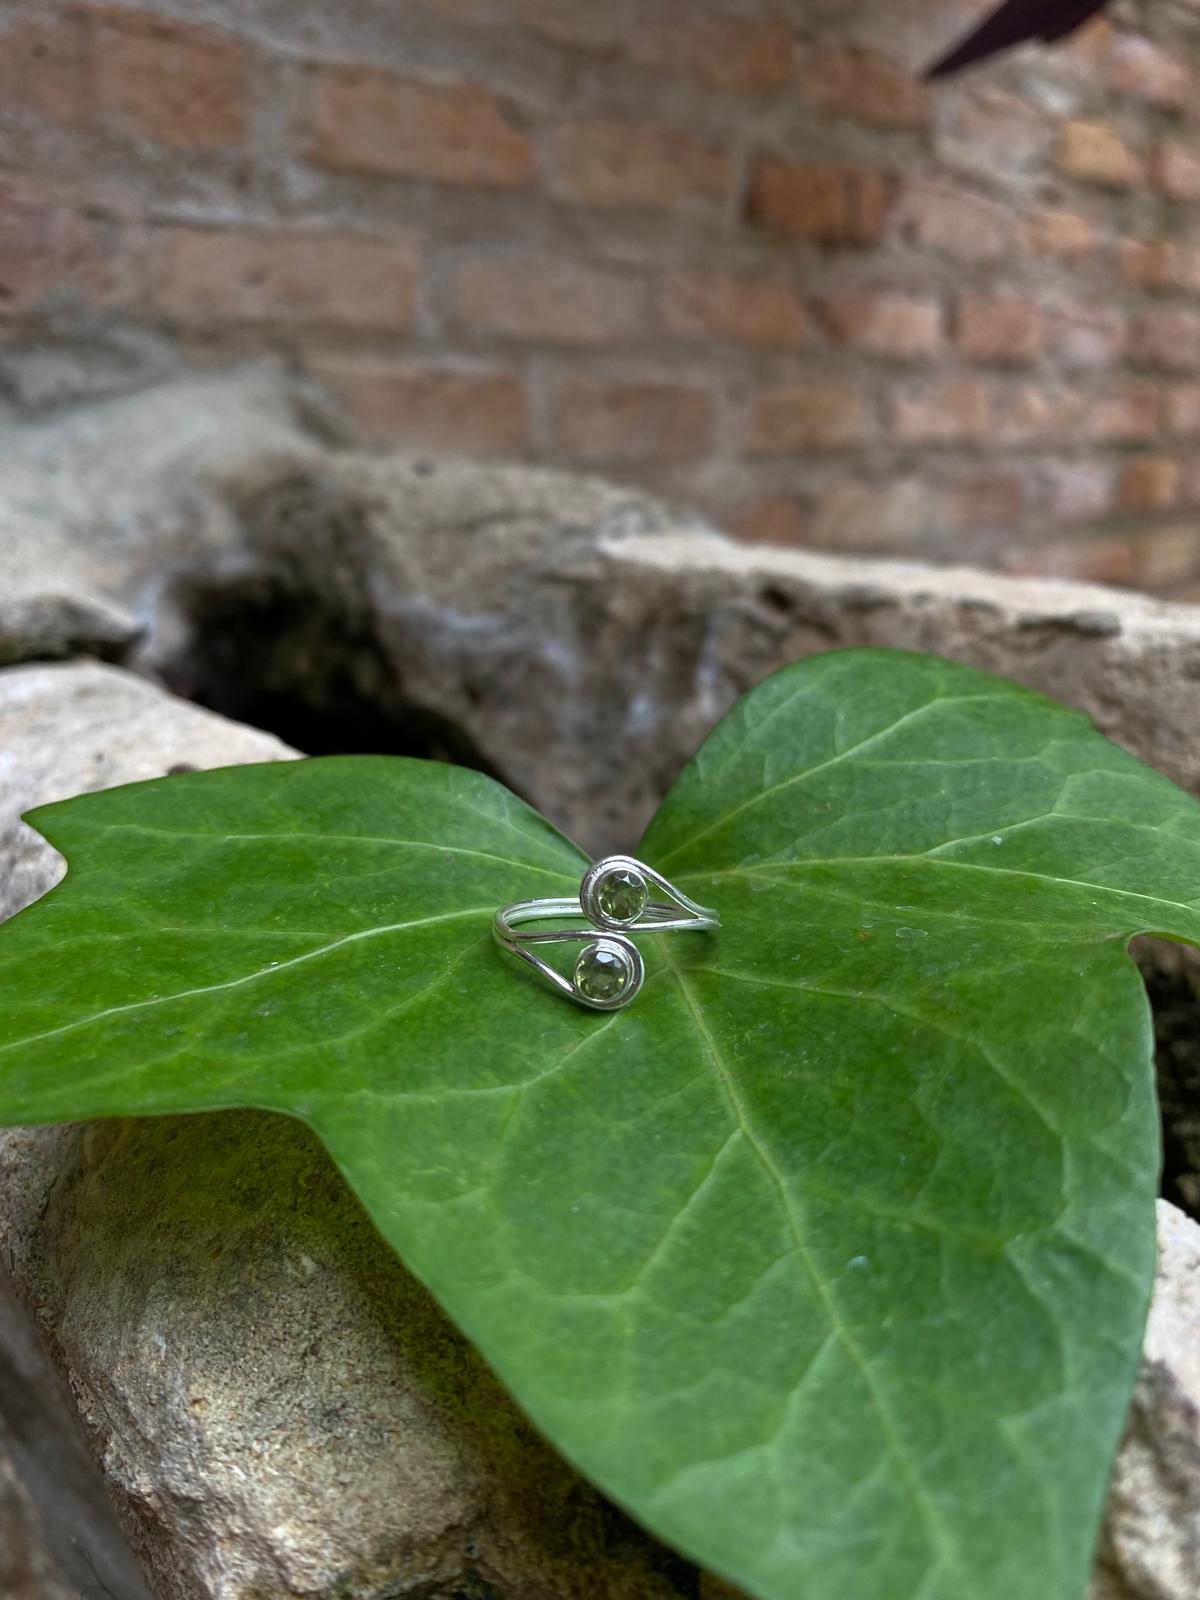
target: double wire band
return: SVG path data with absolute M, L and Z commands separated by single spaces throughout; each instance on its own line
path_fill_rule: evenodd
M 645 978 L 644 961 L 632 935 L 639 932 L 709 931 L 720 927 L 718 914 L 682 893 L 660 874 L 635 858 L 616 854 L 594 863 L 582 877 L 578 898 L 551 898 L 513 902 L 494 913 L 493 936 L 501 947 L 533 968 L 543 980 L 564 996 L 592 1009 L 608 1011 L 628 1005 L 640 990 Z M 566 977 L 537 954 L 537 945 L 581 943 L 571 979 Z M 587 926 L 518 931 L 519 924 L 561 921 L 566 918 L 586 920 Z M 670 899 L 651 900 L 651 885 Z

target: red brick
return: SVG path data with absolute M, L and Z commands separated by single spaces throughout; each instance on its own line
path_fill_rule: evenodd
M 987 261 L 1002 257 L 1012 250 L 1014 242 L 1013 218 L 1005 207 L 962 188 L 913 179 L 904 186 L 896 212 L 896 218 L 906 239 L 917 248 L 965 261 Z
M 1128 283 L 1140 288 L 1160 290 L 1173 286 L 1178 270 L 1176 247 L 1172 240 L 1164 238 L 1145 238 L 1121 240 L 1119 251 L 1119 265 L 1122 278 Z
M 1085 305 L 1048 312 L 1046 318 L 1048 350 L 1070 369 L 1098 370 L 1118 365 L 1124 358 L 1129 331 L 1126 317 L 1121 311 L 1104 307 L 1094 309 Z
M 245 44 L 202 29 L 141 12 L 108 7 L 92 13 L 91 61 L 93 90 L 97 110 L 115 130 L 174 148 L 200 150 L 243 144 L 248 128 L 249 55 Z
M 747 425 L 744 447 L 748 455 L 790 454 L 797 451 L 842 449 L 858 444 L 866 437 L 868 424 L 862 397 L 856 389 L 842 386 L 794 384 L 769 390 L 759 395 L 753 404 Z
M 66 127 L 79 128 L 87 122 L 91 110 L 84 18 L 77 16 L 61 16 L 19 23 L 0 35 L 0 114 L 29 113 Z
M 792 160 L 772 155 L 759 155 L 752 166 L 746 209 L 747 221 L 770 232 L 832 244 L 867 246 L 878 242 L 883 236 L 892 200 L 892 185 L 880 172 L 837 163 Z
M 691 203 L 716 204 L 728 198 L 732 188 L 732 168 L 726 155 L 689 134 L 656 125 L 601 121 L 562 124 L 552 136 L 552 191 L 562 200 L 585 205 L 658 209 Z
M 1007 530 L 1019 523 L 1024 513 L 1026 493 L 1024 476 L 1014 472 L 984 471 L 965 481 L 956 484 L 943 495 L 943 502 L 948 519 L 954 527 L 970 531 Z
M 0 192 L 0 316 L 25 311 L 49 292 L 69 285 L 93 299 L 104 298 L 109 282 L 105 251 L 93 226 L 62 206 L 14 200 Z
M 779 495 L 759 500 L 734 513 L 727 521 L 729 529 L 735 536 L 748 541 L 789 546 L 802 545 L 807 543 L 811 520 L 809 512 L 805 505 L 794 497 Z
M 1045 209 L 1031 213 L 1026 220 L 1026 234 L 1029 247 L 1034 254 L 1072 259 L 1079 259 L 1092 253 L 1097 243 L 1097 228 L 1089 218 L 1068 210 Z
M 966 359 L 982 363 L 1004 365 L 1026 365 L 1037 362 L 1044 352 L 1045 332 L 1043 317 L 1038 307 L 1023 301 L 965 297 L 959 301 L 956 312 L 954 338 L 956 348 Z
M 1047 542 L 1038 547 L 1018 552 L 1005 562 L 1006 570 L 1017 575 L 1062 577 L 1080 581 L 1117 585 L 1130 583 L 1135 569 L 1135 545 L 1127 538 L 1083 538 Z
M 1189 293 L 1200 293 L 1200 240 L 1194 238 L 1181 238 L 1174 241 L 1173 262 L 1173 286 Z
M 563 384 L 557 392 L 553 414 L 554 445 L 565 455 L 584 462 L 645 462 L 695 459 L 708 453 L 712 445 L 713 407 L 708 392 L 676 385 L 648 383 L 606 383 L 599 381 L 579 380 Z
M 178 228 L 168 234 L 158 272 L 154 298 L 165 311 L 185 321 L 298 322 L 397 332 L 406 330 L 412 323 L 417 266 L 414 254 L 407 246 L 358 233 L 304 229 L 255 231 Z
M 566 345 L 603 345 L 636 337 L 644 326 L 644 286 L 632 276 L 545 257 L 501 256 L 468 261 L 460 271 L 456 287 L 457 320 L 471 333 Z
M 1130 584 L 1138 562 L 1138 545 L 1132 540 L 1118 537 L 1107 539 L 1088 539 L 1077 547 L 1067 575 L 1084 584 Z
M 1200 149 L 1172 140 L 1164 140 L 1154 150 L 1151 165 L 1151 182 L 1158 192 L 1171 200 L 1189 203 L 1200 200 Z
M 1080 581 L 1114 585 L 1127 585 L 1133 580 L 1138 560 L 1138 545 L 1131 539 L 1118 537 L 1088 540 L 1078 552 L 1071 576 Z
M 865 353 L 898 360 L 924 359 L 936 355 L 942 344 L 942 319 L 940 303 L 934 299 L 894 293 L 833 295 L 824 301 L 820 309 L 831 336 L 836 342 Z
M 1167 458 L 1147 455 L 1132 458 L 1125 464 L 1118 487 L 1117 502 L 1120 509 L 1130 511 L 1154 511 L 1168 509 L 1178 503 L 1180 488 L 1180 467 L 1177 461 Z
M 940 111 L 937 128 L 936 149 L 949 167 L 978 173 L 987 181 L 995 182 L 998 176 L 1020 176 L 1045 167 L 1053 149 L 1054 127 L 1044 113 L 1027 99 L 996 87 L 976 84 L 969 93 L 950 97 Z
M 1165 395 L 1165 419 L 1167 431 L 1172 435 L 1200 439 L 1200 385 L 1190 384 L 1168 388 Z
M 1080 435 L 1092 443 L 1150 443 L 1157 435 L 1161 411 L 1159 390 L 1154 383 L 1132 381 L 1108 394 L 1088 392 L 1086 408 L 1080 424 Z
M 616 56 L 623 53 L 629 35 L 628 19 L 621 5 L 598 5 L 595 0 L 501 0 L 499 11 L 494 4 L 488 21 L 501 17 L 506 24 L 511 18 L 527 31 L 561 46 L 605 56 Z M 455 6 L 460 9 L 468 0 L 454 0 Z M 437 0 L 444 9 L 450 4 L 450 0 Z
M 896 60 L 871 49 L 840 43 L 812 51 L 805 64 L 804 79 L 809 98 L 824 111 L 870 126 L 921 128 L 930 124 L 932 101 L 930 91 Z
M 1051 521 L 1059 523 L 1075 523 L 1092 520 L 1108 513 L 1115 502 L 1116 469 L 1111 462 L 1094 460 L 1070 461 L 1049 461 L 1042 470 L 1044 509 Z
M 989 439 L 1004 446 L 1044 445 L 1051 442 L 1073 442 L 1084 405 L 1082 397 L 1073 391 L 1040 384 L 1027 386 L 993 398 Z
M 674 336 L 690 340 L 716 340 L 771 349 L 796 349 L 808 342 L 808 318 L 802 301 L 792 289 L 780 284 L 736 278 L 725 273 L 685 270 L 670 273 L 663 288 L 662 313 L 665 328 Z
M 1058 165 L 1065 174 L 1079 181 L 1109 188 L 1124 189 L 1132 186 L 1138 175 L 1137 164 L 1114 125 L 1099 121 L 1068 121 L 1061 127 L 1058 154 Z
M 471 83 L 443 84 L 402 76 L 374 66 L 311 66 L 306 73 L 299 119 L 299 136 L 305 158 L 324 168 L 433 180 L 440 183 L 481 187 L 510 188 L 528 184 L 534 176 L 534 148 L 493 93 L 484 86 Z
M 317 355 L 308 359 L 309 370 L 344 398 L 356 422 L 371 439 L 418 449 L 480 455 L 513 455 L 525 451 L 529 440 L 529 415 L 524 389 L 512 375 L 487 371 L 368 361 Z
M 1120 536 L 1083 541 L 1075 550 L 1068 575 L 1079 581 L 1113 585 L 1127 585 L 1133 580 L 1137 561 L 1137 547 L 1134 541 Z
M 792 81 L 792 32 L 783 21 L 701 15 L 691 3 L 668 9 L 665 21 L 663 0 L 653 0 L 628 30 L 627 45 L 632 60 L 653 67 L 667 75 L 689 79 L 719 91 L 757 92 L 782 87 Z
M 1178 585 L 1187 583 L 1200 574 L 1200 525 L 1193 522 L 1164 528 L 1140 531 L 1136 543 L 1136 575 L 1139 586 L 1172 595 Z
M 487 24 L 496 21 L 496 0 L 423 0 L 424 9 L 433 10 L 468 24 Z
M 1144 36 L 1118 35 L 1114 40 L 1110 59 L 1109 82 L 1117 91 L 1169 109 L 1185 108 L 1194 99 L 1197 87 L 1195 75 L 1184 61 Z
M 987 392 L 981 384 L 970 380 L 947 379 L 917 388 L 906 387 L 894 393 L 892 409 L 892 434 L 898 441 L 908 444 L 944 444 L 979 441 L 987 434 L 990 421 L 990 410 Z
M 1159 414 L 1158 394 L 1155 385 L 1135 382 L 1106 394 L 1033 386 L 993 399 L 993 417 L 989 438 L 1003 445 L 1073 444 L 1081 439 L 1091 443 L 1149 443 L 1157 434 Z
M 871 552 L 910 551 L 916 539 L 927 538 L 935 520 L 937 501 L 925 483 L 911 476 L 880 484 L 857 481 L 840 484 L 823 494 L 815 508 L 806 542 L 819 548 Z
M 1043 55 L 1041 61 L 1052 70 L 1057 61 L 1061 61 L 1065 64 L 1073 61 L 1092 83 L 1104 72 L 1113 48 L 1114 30 L 1110 22 L 1103 16 L 1093 18 L 1068 36 L 1065 41 Z
M 1130 360 L 1139 364 L 1175 370 L 1192 370 L 1200 365 L 1200 312 L 1165 309 L 1146 312 L 1134 319 L 1129 332 L 1128 351 Z

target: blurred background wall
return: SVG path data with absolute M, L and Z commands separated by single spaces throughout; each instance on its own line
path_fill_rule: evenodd
M 1200 0 L 1125 0 L 1063 50 L 1031 51 L 931 93 L 912 74 L 992 3 L 982 0 L 160 0 L 148 7 L 0 0 L 0 380 L 10 413 L 133 384 L 181 360 L 208 363 L 274 351 L 330 383 L 380 443 L 557 463 L 644 485 L 697 506 L 745 537 L 1075 575 L 1200 596 Z

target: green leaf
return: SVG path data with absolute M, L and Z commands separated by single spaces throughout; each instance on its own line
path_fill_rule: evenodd
M 382 1230 L 569 1458 L 666 1540 L 769 1600 L 1077 1600 L 1084 1588 L 1108 1470 L 1135 1374 L 1153 1267 L 1157 1139 L 1147 1001 L 1124 946 L 1138 930 L 1200 942 L 1200 806 L 1057 704 L 986 675 L 928 657 L 853 651 L 803 662 L 766 681 L 724 720 L 666 800 L 637 853 L 723 917 L 721 933 L 644 936 L 647 986 L 628 1010 L 599 1015 L 565 1004 L 491 943 L 491 912 L 509 899 L 572 893 L 586 862 L 575 848 L 494 782 L 464 770 L 398 759 L 339 758 L 190 775 L 83 797 L 34 814 L 72 866 L 64 884 L 0 932 L 0 1122 L 259 1105 L 303 1117 L 323 1138 Z

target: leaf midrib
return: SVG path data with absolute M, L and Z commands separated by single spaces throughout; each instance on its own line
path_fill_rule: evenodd
M 874 1411 L 884 1443 L 897 1466 L 912 1503 L 926 1531 L 931 1550 L 946 1571 L 953 1573 L 965 1598 L 972 1591 L 956 1551 L 937 1510 L 924 1491 L 895 1427 L 867 1360 L 840 1317 L 835 1300 L 822 1279 L 805 1242 L 804 1229 L 789 1187 L 757 1134 L 737 1088 L 735 1078 L 723 1060 L 688 983 L 684 970 L 675 962 L 667 948 L 664 961 L 677 980 L 695 1030 L 711 1062 L 715 1078 L 736 1123 L 775 1192 L 785 1223 L 795 1242 L 796 1257 L 810 1281 L 830 1329 L 861 1376 Z

